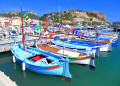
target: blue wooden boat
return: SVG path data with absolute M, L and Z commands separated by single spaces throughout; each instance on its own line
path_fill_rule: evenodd
M 90 42 L 77 40 L 69 40 L 71 41 L 66 41 L 73 44 L 74 44 L 87 46 L 92 47 L 99 47 L 100 49 L 98 50 L 103 51 L 111 51 L 111 43 L 100 43 Z
M 99 56 L 99 47 L 93 46 L 80 45 L 78 44 L 70 43 L 67 41 L 64 42 L 60 41 L 52 41 L 52 43 L 58 46 L 63 47 L 64 46 L 66 48 L 70 49 L 74 49 L 80 51 L 88 52 L 88 53 L 92 51 L 94 55 L 94 57 L 97 56 Z
M 68 57 L 65 58 L 67 59 L 65 59 L 60 56 L 53 54 L 49 52 L 44 51 L 39 49 L 26 46 L 25 47 L 25 51 L 23 50 L 23 46 L 19 44 L 15 44 L 11 49 L 11 51 L 13 54 L 13 61 L 16 62 L 16 61 L 20 63 L 22 65 L 22 69 L 25 70 L 27 67 L 27 69 L 38 73 L 52 75 L 59 75 L 64 76 L 68 78 L 71 78 L 72 77 L 70 73 L 69 74 L 69 70 Z
M 118 37 L 111 38 L 107 36 L 98 36 L 97 39 L 99 40 L 110 41 L 112 45 L 118 45 Z

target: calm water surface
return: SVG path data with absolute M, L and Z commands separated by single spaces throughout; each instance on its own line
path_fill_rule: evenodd
M 62 78 L 62 79 L 58 77 L 55 76 L 45 75 L 40 74 L 27 70 L 23 72 L 21 66 L 17 63 L 14 64 L 12 61 L 12 53 L 10 52 L 1 53 L 0 56 L 0 70 L 2 71 L 14 81 L 15 81 L 18 86 L 120 86 L 120 41 L 118 46 L 113 46 L 112 48 L 112 52 L 100 52 L 100 57 L 95 59 L 95 63 L 96 67 L 95 70 L 91 69 L 89 66 L 85 66 L 73 64 L 70 64 L 70 71 L 72 75 L 72 81 L 67 81 Z

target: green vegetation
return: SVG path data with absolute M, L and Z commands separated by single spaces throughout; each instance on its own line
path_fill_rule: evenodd
M 69 11 L 68 13 L 64 15 L 65 19 L 64 17 L 65 20 L 70 20 L 71 16 Z
M 93 21 L 92 24 L 93 25 L 101 25 L 103 23 Z
M 44 23 L 40 24 L 43 26 L 46 24 Z
M 86 12 L 86 14 L 90 17 L 97 17 L 97 14 L 91 13 Z
M 21 17 L 21 13 L 19 12 L 18 11 L 17 15 L 9 13 L 5 14 L 7 13 L 4 13 L 0 14 L 0 16 L 9 17 L 14 17 L 18 16 Z M 32 14 L 26 14 L 30 17 L 28 18 L 35 19 L 40 19 L 40 17 L 36 15 Z
M 3 13 L 1 14 L 0 15 L 0 16 L 9 17 L 20 16 L 22 14 L 18 13 L 18 15 L 10 14 L 11 13 L 5 14 L 7 13 Z
M 94 19 L 90 18 L 90 22 L 91 21 Z

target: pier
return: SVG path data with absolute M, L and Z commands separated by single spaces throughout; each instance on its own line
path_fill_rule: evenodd
M 3 52 L 10 51 L 12 46 L 16 43 L 22 44 L 22 43 L 21 39 L 17 39 L 15 40 L 6 40 L 0 41 L 0 53 Z M 35 46 L 36 42 L 38 38 L 39 37 L 33 37 L 28 40 L 25 40 L 25 45 L 30 46 Z
M 10 79 L 9 77 L 4 74 L 4 73 L 0 71 L 0 86 L 17 86 L 16 83 L 11 80 Z

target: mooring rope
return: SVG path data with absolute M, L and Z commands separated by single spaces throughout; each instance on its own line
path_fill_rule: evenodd
M 70 70 L 72 72 L 72 76 L 73 74 L 74 76 L 85 84 L 85 86 L 89 86 L 85 81 L 80 79 L 74 72 Z

